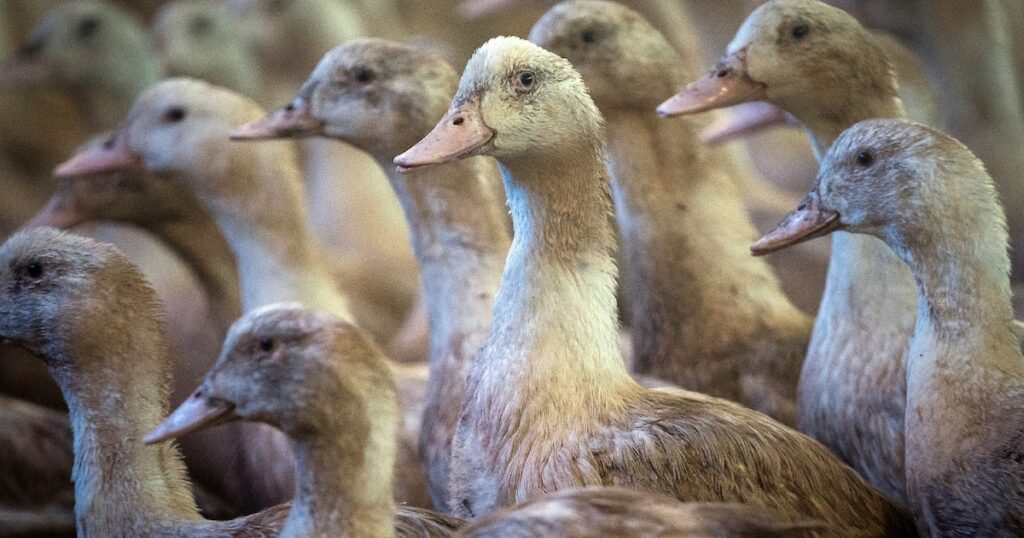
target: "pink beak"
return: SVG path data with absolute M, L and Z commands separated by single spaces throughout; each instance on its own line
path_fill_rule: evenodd
M 667 117 L 696 113 L 750 101 L 763 100 L 765 93 L 765 86 L 749 78 L 746 66 L 746 47 L 734 54 L 724 57 L 715 68 L 705 77 L 691 84 L 685 89 L 657 107 L 658 114 Z
M 64 177 L 124 171 L 125 172 L 139 172 L 143 170 L 141 157 L 129 147 L 129 134 L 127 128 L 122 128 L 113 134 L 111 138 L 103 144 L 92 146 L 76 154 L 72 158 L 58 166 L 53 173 L 58 177 Z
M 50 79 L 53 73 L 51 69 L 43 64 L 26 59 L 18 54 L 14 54 L 0 64 L 0 88 L 14 88 L 20 86 L 39 84 Z
M 235 418 L 233 405 L 221 400 L 211 399 L 201 394 L 201 391 L 196 391 L 152 431 L 143 438 L 143 442 L 147 444 L 153 444 L 179 437 L 188 433 L 209 427 Z
M 750 247 L 751 252 L 756 256 L 764 255 L 829 233 L 842 227 L 839 213 L 821 207 L 820 197 L 812 191 L 796 209 L 792 212 L 773 230 L 760 239 Z
M 775 125 L 785 124 L 790 121 L 790 116 L 784 109 L 763 101 L 755 101 L 747 103 L 742 103 L 730 109 L 729 115 L 715 121 L 701 132 L 701 139 L 708 144 L 717 144 L 738 137 L 754 133 Z
M 59 192 L 54 194 L 43 208 L 21 226 L 21 230 L 38 227 L 51 227 L 59 229 L 67 229 L 82 223 L 84 219 L 72 202 L 65 199 Z
M 483 120 L 478 99 L 473 99 L 457 108 L 449 111 L 438 123 L 433 130 L 414 146 L 394 159 L 399 171 L 403 173 L 426 166 L 442 164 L 479 154 L 494 139 L 495 133 Z
M 246 140 L 261 140 L 285 138 L 293 138 L 322 135 L 325 131 L 323 122 L 313 117 L 310 106 L 306 100 L 297 96 L 292 102 L 274 111 L 262 118 L 246 124 L 230 132 L 230 138 L 237 141 Z

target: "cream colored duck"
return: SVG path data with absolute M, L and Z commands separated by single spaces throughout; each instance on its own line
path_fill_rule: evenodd
M 263 94 L 265 90 L 254 55 L 240 33 L 242 29 L 228 14 L 221 2 L 214 0 L 177 0 L 165 3 L 156 14 L 150 28 L 151 40 L 166 76 L 196 78 L 231 89 L 260 101 L 266 100 Z
M 833 235 L 826 293 L 822 299 L 800 381 L 798 405 L 798 428 L 824 443 L 889 497 L 906 504 L 903 431 L 906 393 L 905 355 L 914 320 L 914 284 L 908 270 L 883 242 L 872 237 L 841 232 Z M 813 145 L 820 156 L 844 129 L 865 118 L 904 117 L 891 64 L 876 40 L 847 13 L 814 0 L 774 0 L 756 9 L 741 27 L 722 60 L 711 74 L 658 108 L 663 115 L 694 112 L 750 100 L 766 100 L 789 111 L 806 127 Z
M 311 138 L 300 143 L 312 232 L 344 270 L 340 275 L 348 288 L 358 291 L 385 307 L 389 315 L 389 332 L 397 333 L 419 293 L 419 276 L 400 205 L 389 187 L 381 169 L 371 157 L 349 145 Z M 264 106 L 276 106 L 289 100 L 324 54 L 339 43 L 365 35 L 365 28 L 352 3 L 333 0 L 232 0 L 226 4 L 230 17 L 245 23 L 238 27 L 239 34 L 246 38 L 261 68 L 260 76 L 268 87 Z M 423 359 L 427 353 L 425 325 L 411 325 L 414 335 L 402 334 L 403 340 L 414 343 L 411 349 L 401 348 L 402 358 Z
M 725 152 L 709 152 L 702 147 L 697 122 L 664 122 L 651 112 L 667 92 L 680 85 L 683 77 L 674 75 L 682 61 L 667 41 L 635 11 L 612 2 L 581 0 L 554 6 L 533 28 L 530 40 L 569 60 L 579 72 L 606 121 L 608 163 L 626 263 L 624 284 L 629 286 L 635 368 L 692 390 L 736 401 L 792 426 L 795 421 L 796 389 L 813 322 L 786 298 L 772 269 L 765 263 L 751 263 L 743 245 L 756 235 L 733 178 L 737 170 Z
M 492 159 L 480 157 L 408 174 L 399 174 L 389 163 L 398 154 L 429 132 L 438 117 L 443 115 L 458 83 L 458 74 L 438 56 L 410 46 L 374 39 L 361 39 L 337 47 L 326 55 L 290 104 L 232 134 L 237 138 L 321 136 L 342 140 L 370 154 L 389 170 L 388 177 L 406 213 L 413 246 L 420 265 L 430 328 L 430 375 L 420 440 L 433 506 L 445 508 L 449 456 L 471 358 L 485 340 L 510 241 L 498 170 Z
M 957 141 L 928 127 L 895 120 L 869 120 L 855 125 L 840 136 L 823 159 L 819 178 L 803 203 L 776 229 L 751 248 L 759 254 L 841 228 L 881 239 L 910 267 L 917 285 L 918 313 L 907 361 L 906 469 L 908 496 L 921 533 L 930 536 L 1018 536 L 1024 532 L 1024 493 L 1021 489 L 1024 406 L 1024 362 L 1013 325 L 1005 219 L 992 182 L 982 163 Z
M 608 217 L 612 208 L 606 171 L 602 162 L 603 122 L 580 77 L 567 61 L 522 39 L 502 37 L 486 42 L 469 62 L 450 110 L 425 139 L 394 160 L 405 171 L 479 154 L 494 155 L 503 166 L 506 192 L 516 231 L 508 257 L 489 338 L 472 365 L 450 463 L 449 502 L 457 515 L 476 516 L 547 493 L 576 486 L 616 484 L 669 494 L 686 501 L 742 502 L 820 519 L 841 529 L 855 527 L 875 536 L 909 530 L 908 515 L 865 483 L 818 443 L 758 413 L 729 402 L 681 390 L 650 390 L 637 385 L 629 376 L 617 353 L 614 240 Z
M 207 312 L 193 314 L 209 325 L 216 340 L 212 345 L 218 348 L 231 324 L 241 313 L 239 277 L 230 248 L 208 212 L 189 189 L 183 188 L 179 179 L 156 174 L 138 172 L 83 175 L 57 178 L 55 193 L 48 203 L 26 226 L 50 226 L 67 229 L 89 222 L 111 221 L 133 225 L 145 230 L 164 243 L 194 272 L 206 298 Z M 275 429 L 260 424 L 239 424 L 187 438 L 181 446 L 191 477 L 230 504 L 231 513 L 250 513 L 287 500 L 293 491 L 292 455 L 287 439 Z M 177 403 L 185 399 L 212 364 L 213 358 L 205 355 L 174 364 L 172 402 Z M 98 139 L 97 144 L 109 139 L 109 135 Z M 224 473 L 225 468 L 233 469 L 232 473 Z
M 147 436 L 147 441 L 156 442 L 230 419 L 259 420 L 286 430 L 296 443 L 298 487 L 290 515 L 281 536 L 445 536 L 464 522 L 427 511 L 396 508 L 386 487 L 394 453 L 394 430 L 396 426 L 395 389 L 382 354 L 358 329 L 332 316 L 292 305 L 271 305 L 248 314 L 234 325 L 219 361 L 190 399 Z M 790 521 L 765 509 L 740 505 L 708 504 L 682 504 L 670 497 L 622 488 L 588 488 L 565 491 L 485 518 L 459 534 L 465 536 L 589 536 L 674 534 L 709 529 L 731 535 L 757 531 L 775 535 L 796 535 L 822 525 L 806 521 Z
M 141 95 L 128 120 L 105 146 L 82 152 L 58 169 L 58 176 L 139 169 L 155 173 L 172 174 L 192 190 L 217 223 L 237 259 L 244 312 L 280 301 L 296 301 L 374 327 L 377 312 L 372 304 L 354 302 L 336 287 L 327 262 L 311 239 L 304 218 L 303 196 L 294 148 L 288 141 L 244 144 L 229 141 L 228 133 L 236 126 L 263 116 L 263 112 L 255 103 L 231 91 L 187 78 L 163 81 Z M 422 505 L 427 502 L 416 448 L 427 375 L 426 367 L 395 365 L 405 419 L 400 447 L 402 471 L 396 474 L 398 500 Z
M 160 422 L 168 407 L 169 368 L 156 296 L 130 261 L 114 247 L 46 228 L 38 228 L 17 234 L 0 247 L 0 337 L 25 348 L 42 358 L 59 384 L 69 407 L 75 447 L 74 471 L 76 524 L 79 536 L 273 536 L 280 527 L 287 510 L 277 509 L 229 522 L 206 522 L 199 517 L 177 449 L 168 442 L 149 447 L 140 443 L 143 435 Z
M 332 536 L 343 537 L 448 536 L 462 521 L 421 509 L 396 508 L 391 489 L 396 450 L 395 438 L 399 420 L 395 386 L 386 357 L 365 333 L 337 317 L 292 304 L 272 305 L 251 311 L 232 326 L 219 359 L 192 396 L 144 439 L 153 444 L 227 420 L 238 419 L 263 422 L 284 431 L 295 445 L 296 489 L 291 511 L 281 531 L 281 537 Z

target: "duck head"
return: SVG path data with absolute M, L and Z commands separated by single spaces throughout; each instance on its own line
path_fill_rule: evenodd
M 663 116 L 689 114 L 751 101 L 766 100 L 783 108 L 801 119 L 818 114 L 828 114 L 850 105 L 850 94 L 861 90 L 861 85 L 875 86 L 874 91 L 895 94 L 895 79 L 890 61 L 869 33 L 848 13 L 815 0 L 773 0 L 762 5 L 750 14 L 728 46 L 718 64 L 705 76 L 659 106 L 657 110 Z
M 475 155 L 489 155 L 504 161 L 527 156 L 533 160 L 556 159 L 572 153 L 573 148 L 589 147 L 602 139 L 602 119 L 579 74 L 567 60 L 532 43 L 516 37 L 496 37 L 482 45 L 469 60 L 449 110 L 430 133 L 412 148 L 395 158 L 394 162 L 403 171 L 449 162 Z
M 411 46 L 379 39 L 358 39 L 332 49 L 320 62 L 292 101 L 265 117 L 233 131 L 232 136 L 235 140 L 313 136 L 323 136 L 338 139 L 375 154 L 383 152 L 388 160 L 414 143 L 433 127 L 438 118 L 444 114 L 458 83 L 458 74 L 437 55 Z
M 990 181 L 979 181 L 977 177 L 987 177 L 982 164 L 959 142 L 933 129 L 906 121 L 880 119 L 863 121 L 843 132 L 823 158 L 815 184 L 801 204 L 772 231 L 751 246 L 754 255 L 763 255 L 838 230 L 873 235 L 885 241 L 900 255 L 903 246 L 938 233 L 953 222 L 960 228 L 991 211 L 990 207 L 975 201 L 995 199 Z
M 552 8 L 535 24 L 530 33 L 530 41 L 567 59 L 582 76 L 593 99 L 602 110 L 617 108 L 639 108 L 650 110 L 685 81 L 679 69 L 680 57 L 659 31 L 638 13 L 619 3 L 600 0 L 575 0 L 561 3 Z
M 294 438 L 304 438 L 340 423 L 353 423 L 348 403 L 359 403 L 372 392 L 393 396 L 393 385 L 380 351 L 355 327 L 333 316 L 305 308 L 296 304 L 276 304 L 257 309 L 245 315 L 232 326 L 227 336 L 220 356 L 197 390 L 143 440 L 152 444 L 235 419 L 265 422 L 278 428 Z

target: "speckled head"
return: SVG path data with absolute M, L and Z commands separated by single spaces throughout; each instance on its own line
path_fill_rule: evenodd
M 305 308 L 297 304 L 276 304 L 253 310 L 241 318 L 231 327 L 218 360 L 198 389 L 147 438 L 147 442 L 157 442 L 232 419 L 241 419 L 266 422 L 297 438 L 313 436 L 327 428 L 365 422 L 349 415 L 351 408 L 338 402 L 352 403 L 357 409 L 369 391 L 385 396 L 394 390 L 390 375 L 381 353 L 368 337 L 357 328 L 332 315 Z
M 669 94 L 677 90 L 685 80 L 680 65 L 680 57 L 660 32 L 638 13 L 619 3 L 602 0 L 572 0 L 555 5 L 536 23 L 530 33 L 530 41 L 569 60 L 582 76 L 594 100 L 602 110 L 617 107 L 637 107 L 650 111 Z
M 490 155 L 501 160 L 528 157 L 535 159 L 563 157 L 575 148 L 589 148 L 602 140 L 603 121 L 579 74 L 566 59 L 525 40 L 513 37 L 496 37 L 487 42 L 476 51 L 467 64 L 450 110 L 427 137 L 394 161 L 402 168 L 409 169 L 452 161 L 474 155 Z

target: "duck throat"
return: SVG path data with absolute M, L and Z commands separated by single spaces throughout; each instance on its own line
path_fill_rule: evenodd
M 102 337 L 104 341 L 86 342 L 67 352 L 76 355 L 68 362 L 76 366 L 53 369 L 68 405 L 73 430 L 75 459 L 72 478 L 75 485 L 75 510 L 80 535 L 101 535 L 113 528 L 138 530 L 169 521 L 199 520 L 199 516 L 178 451 L 170 442 L 149 446 L 142 443 L 143 436 L 159 424 L 168 411 L 170 372 L 161 332 L 155 321 L 134 319 L 131 327 L 117 332 L 124 334 Z
M 474 401 L 487 392 L 510 403 L 505 409 L 525 413 L 549 411 L 562 421 L 573 410 L 586 414 L 608 401 L 609 395 L 625 386 L 635 386 L 624 367 L 617 348 L 616 266 L 612 254 L 615 244 L 610 220 L 612 208 L 607 174 L 597 147 L 564 152 L 552 158 L 507 159 L 501 165 L 514 227 L 514 236 L 496 302 L 490 335 L 473 368 L 470 385 Z

